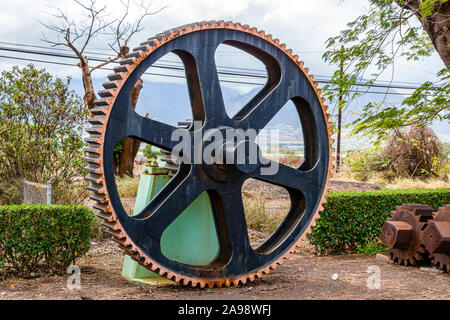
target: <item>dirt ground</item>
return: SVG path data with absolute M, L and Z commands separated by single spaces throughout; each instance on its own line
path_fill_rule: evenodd
M 76 263 L 82 269 L 81 278 L 81 289 L 67 289 L 68 276 L 43 276 L 32 279 L 10 277 L 0 282 L 0 299 L 209 299 L 249 299 L 253 300 L 274 299 L 424 299 L 450 299 L 450 276 L 432 268 L 405 267 L 392 264 L 381 257 L 362 255 L 318 256 L 313 253 L 311 247 L 306 244 L 284 264 L 261 279 L 235 288 L 194 289 L 178 286 L 160 287 L 132 284 L 121 277 L 123 254 L 114 242 L 107 240 L 99 244 L 95 244 L 86 256 Z M 368 289 L 367 280 L 375 274 L 366 272 L 370 266 L 378 266 L 380 271 L 380 289 Z M 251 233 L 251 239 L 257 241 L 261 233 Z M 337 280 L 332 279 L 333 274 L 338 274 Z
M 196 289 L 178 286 L 161 287 L 133 284 L 120 277 L 124 254 L 112 240 L 106 240 L 100 243 L 95 243 L 86 256 L 76 262 L 81 269 L 81 288 L 69 290 L 67 284 L 69 276 L 40 276 L 33 279 L 26 279 L 10 276 L 0 282 L 0 300 L 7 299 L 166 299 L 248 299 L 252 300 L 275 299 L 336 299 L 340 300 L 357 299 L 425 299 L 450 299 L 450 275 L 430 267 L 423 268 L 398 266 L 390 263 L 386 256 L 349 255 L 335 256 L 317 256 L 312 247 L 306 243 L 287 261 L 269 274 L 260 279 L 242 286 L 230 288 Z M 278 209 L 289 205 L 289 196 L 283 188 L 270 186 L 255 180 L 249 180 L 243 188 L 244 199 L 264 198 L 266 209 Z M 331 191 L 363 191 L 380 189 L 379 185 L 331 180 Z M 375 277 L 375 273 L 369 273 L 368 270 L 379 270 L 380 282 L 380 289 L 368 289 L 368 282 Z M 251 230 L 248 234 L 253 244 L 261 243 L 268 235 Z M 134 206 L 134 199 L 130 199 L 130 207 Z

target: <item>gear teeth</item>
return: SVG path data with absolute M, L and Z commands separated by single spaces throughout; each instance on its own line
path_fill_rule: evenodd
M 87 171 L 90 173 L 96 174 L 100 174 L 102 173 L 100 167 L 101 166 L 93 163 L 88 163 L 90 164 L 83 169 Z
M 95 174 L 89 173 L 85 178 L 86 181 L 96 184 L 99 184 L 102 180 L 101 181 L 102 176 L 99 174 Z
M 114 97 L 114 95 L 112 91 L 113 90 L 102 90 L 98 92 L 99 96 L 103 98 L 110 98 Z
M 106 121 L 105 117 L 103 116 L 99 116 L 97 115 L 89 119 L 89 121 L 91 124 L 98 125 L 104 125 Z M 85 141 L 89 142 L 86 138 Z
M 113 68 L 113 69 L 115 73 L 126 73 L 128 72 L 128 68 L 127 65 L 120 65 Z
M 101 192 L 100 191 L 103 186 L 102 184 L 95 182 L 93 182 L 89 184 L 87 188 L 88 190 L 98 193 L 103 193 Z
M 133 57 L 129 58 L 126 58 L 119 61 L 120 65 L 133 65 L 137 62 L 137 58 Z
M 93 145 L 97 145 L 100 146 L 101 141 L 99 140 L 100 136 L 96 135 L 92 135 L 88 137 L 85 140 L 85 142 L 87 142 Z
M 85 128 L 85 130 L 89 133 L 97 136 L 102 134 L 103 130 L 103 126 L 99 125 L 95 125 L 90 127 Z
M 88 145 L 87 147 L 83 148 L 84 152 L 86 152 L 92 157 L 99 157 L 100 155 L 99 151 L 99 147 L 97 146 Z
M 111 74 L 107 76 L 110 81 L 119 81 L 124 79 L 124 78 L 121 73 L 115 73 Z
M 142 50 L 134 50 L 134 48 L 132 52 L 127 54 L 125 57 L 128 58 L 135 58 L 139 59 L 141 56 L 140 51 Z
M 97 194 L 93 194 L 89 197 L 92 201 L 93 200 L 101 204 L 105 203 L 107 200 L 105 196 L 103 195 Z

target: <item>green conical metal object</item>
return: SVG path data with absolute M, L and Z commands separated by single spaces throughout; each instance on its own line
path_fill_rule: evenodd
M 204 192 L 181 213 L 163 233 L 161 240 L 161 249 L 163 254 L 170 259 L 179 262 L 192 265 L 205 265 L 211 262 L 217 255 L 219 248 L 218 240 L 208 193 Z M 171 177 L 167 175 L 168 170 L 157 166 L 144 166 L 140 177 L 137 195 L 134 210 L 134 214 L 138 214 L 163 187 L 169 181 Z M 176 283 L 150 271 L 131 259 L 130 255 L 125 255 L 122 271 L 122 276 L 126 279 L 133 282 L 160 286 L 165 285 L 176 285 Z M 160 160 L 157 164 L 161 165 Z

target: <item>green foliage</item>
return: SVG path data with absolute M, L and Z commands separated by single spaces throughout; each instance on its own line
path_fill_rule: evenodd
M 405 133 L 400 130 L 396 130 L 393 135 L 389 140 L 384 150 L 384 155 L 392 160 L 389 168 L 396 176 L 425 177 L 438 176 L 446 171 L 448 160 L 448 156 L 444 152 L 444 146 L 431 129 L 423 126 L 415 126 Z
M 44 70 L 37 70 L 32 64 L 22 69 L 16 66 L 9 71 L 3 71 L 0 80 L 0 204 L 20 203 L 22 196 L 21 179 L 25 179 L 35 182 L 43 183 L 51 181 L 53 189 L 53 201 L 59 203 L 75 203 L 85 198 L 84 166 L 83 155 L 82 128 L 87 118 L 87 112 L 79 96 L 68 88 L 69 80 L 65 83 L 60 78 L 54 78 Z
M 120 163 L 120 156 L 123 149 L 123 144 L 125 140 L 125 138 L 123 138 L 114 146 L 113 153 L 113 157 L 115 161 L 115 162 L 118 166 Z
M 445 145 L 437 137 L 431 129 L 423 126 L 416 126 L 407 130 L 396 130 L 387 143 L 384 148 L 378 147 L 367 148 L 360 151 L 350 151 L 345 159 L 345 164 L 353 174 L 356 179 L 363 181 L 369 180 L 374 172 L 379 172 L 383 173 L 384 177 L 389 179 L 394 177 L 425 178 L 441 176 L 445 177 L 450 168 L 449 161 L 449 152 L 445 150 Z
M 373 172 L 387 170 L 389 167 L 391 162 L 389 158 L 383 157 L 381 153 L 382 149 L 379 147 L 373 147 L 357 151 L 350 151 L 347 155 L 345 159 L 345 166 L 348 167 L 350 172 L 353 173 L 355 178 L 362 181 L 366 181 L 371 177 Z
M 387 252 L 389 248 L 381 244 L 377 241 L 375 243 L 375 241 L 366 244 L 362 246 L 358 246 L 356 249 L 356 253 L 360 254 L 375 255 L 378 253 L 385 252 Z
M 64 274 L 67 267 L 84 254 L 90 249 L 90 245 L 94 215 L 87 207 L 68 205 L 11 205 L 0 207 L 0 268 L 8 268 L 20 275 L 25 276 L 33 272 L 49 272 Z
M 163 154 L 159 151 L 154 150 L 150 144 L 146 144 L 143 150 L 143 154 L 146 158 L 151 159 L 157 159 L 158 156 L 162 156 Z
M 390 215 L 390 211 L 394 210 L 396 206 L 405 203 L 418 203 L 425 204 L 436 210 L 439 207 L 450 202 L 450 188 L 442 189 L 391 190 L 360 192 L 331 193 L 326 197 L 327 201 L 323 206 L 324 208 L 320 215 L 320 219 L 316 219 L 316 225 L 311 228 L 311 233 L 306 235 L 310 242 L 317 247 L 318 252 L 337 253 L 353 252 L 360 246 L 359 251 L 368 249 L 360 249 L 369 245 L 378 241 L 382 226 L 386 220 Z
M 341 91 L 344 97 L 338 107 L 345 112 L 344 106 L 351 100 L 366 91 L 366 87 L 372 84 L 390 66 L 394 64 L 396 57 L 403 56 L 410 60 L 418 60 L 423 57 L 430 55 L 435 49 L 428 35 L 421 24 L 411 19 L 415 19 L 415 13 L 409 10 L 404 0 L 369 0 L 370 6 L 366 13 L 347 24 L 347 28 L 341 31 L 339 35 L 328 39 L 327 44 L 328 51 L 322 56 L 324 60 L 335 65 L 343 65 L 343 72 L 336 70 L 330 82 L 324 87 L 325 95 L 331 102 L 337 102 Z M 450 121 L 449 103 L 450 97 L 450 72 L 447 67 L 436 73 L 440 80 L 435 83 L 425 82 L 398 106 L 390 105 L 385 103 L 385 98 L 382 94 L 379 101 L 374 101 L 365 106 L 359 117 L 352 124 L 354 134 L 362 133 L 367 135 L 379 142 L 385 138 L 390 131 L 396 128 L 413 124 L 428 124 L 436 118 Z M 439 4 L 448 0 L 425 0 L 420 5 L 420 15 L 422 19 L 436 14 L 440 8 Z M 342 47 L 346 49 L 334 50 Z
M 414 124 L 430 124 L 433 120 L 438 119 L 442 121 L 450 121 L 450 69 L 443 68 L 438 74 L 440 78 L 439 82 L 443 82 L 442 85 L 436 85 L 428 81 L 424 83 L 409 96 L 403 100 L 401 107 L 391 106 L 386 106 L 382 107 L 381 104 L 376 104 L 370 103 L 363 108 L 361 115 L 351 124 L 354 125 L 353 134 L 363 133 L 376 136 L 379 142 L 389 130 Z

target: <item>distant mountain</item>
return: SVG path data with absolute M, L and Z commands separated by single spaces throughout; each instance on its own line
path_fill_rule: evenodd
M 144 115 L 148 113 L 152 118 L 172 125 L 176 125 L 178 121 L 181 121 L 192 118 L 188 91 L 185 83 L 149 82 L 144 82 L 144 87 L 141 92 L 136 110 L 139 114 Z M 343 124 L 350 123 L 355 120 L 362 111 L 363 106 L 370 102 L 380 102 L 385 98 L 387 103 L 396 104 L 402 102 L 403 96 L 396 94 L 381 95 L 370 92 L 359 97 L 352 102 L 343 115 Z M 235 115 L 262 87 L 257 87 L 246 93 L 242 93 L 237 90 L 223 85 L 222 90 L 227 112 L 230 116 Z M 300 127 L 298 115 L 292 102 L 288 102 L 280 111 L 269 123 L 268 127 L 282 130 L 292 130 Z M 450 141 L 450 132 L 448 123 L 440 122 L 436 122 L 431 126 L 441 140 L 446 141 Z M 74 79 L 71 84 L 72 88 L 76 90 L 82 97 L 83 89 L 81 81 Z M 343 144 L 353 144 L 354 138 L 343 137 Z M 97 90 L 101 88 L 101 82 L 96 80 L 94 84 Z M 344 134 L 350 130 L 344 129 Z

